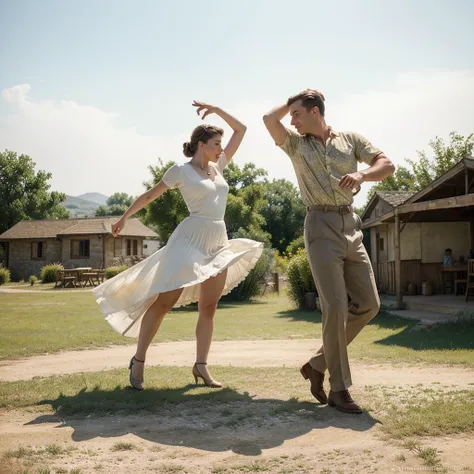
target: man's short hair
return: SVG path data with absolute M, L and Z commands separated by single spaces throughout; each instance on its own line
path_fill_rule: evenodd
M 321 116 L 325 116 L 325 105 L 324 103 L 325 99 L 323 94 L 319 91 L 310 89 L 307 89 L 291 97 L 287 101 L 287 105 L 288 107 L 299 100 L 301 100 L 302 104 L 309 112 L 314 106 L 318 107 Z

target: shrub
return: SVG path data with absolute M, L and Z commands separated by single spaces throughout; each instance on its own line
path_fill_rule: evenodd
M 0 285 L 5 284 L 10 282 L 10 270 L 4 267 L 0 267 Z
M 106 271 L 106 278 L 108 279 L 112 278 L 118 274 L 128 269 L 128 266 L 126 265 L 122 265 L 120 266 L 112 266 L 107 268 Z
M 31 275 L 28 280 L 31 286 L 33 286 L 37 283 L 38 279 L 35 275 Z
M 300 249 L 294 257 L 289 262 L 286 273 L 288 284 L 288 295 L 293 302 L 300 308 L 304 308 L 304 297 L 307 292 L 316 292 L 314 281 L 311 272 L 307 254 L 305 249 Z
M 299 249 L 304 249 L 305 246 L 304 237 L 303 235 L 290 242 L 285 251 L 285 254 L 290 257 L 296 255 Z
M 280 255 L 279 251 L 278 250 L 274 250 L 274 256 L 275 264 L 274 271 L 278 272 L 280 274 L 286 274 L 286 272 L 289 261 L 288 257 Z
M 247 301 L 254 297 L 262 295 L 273 266 L 273 249 L 264 249 L 260 258 L 254 268 L 249 273 L 247 277 L 235 288 L 227 295 L 227 299 L 239 301 Z
M 47 283 L 56 282 L 56 274 L 57 270 L 62 270 L 63 268 L 62 264 L 58 263 L 52 263 L 54 264 L 49 264 L 42 267 L 41 270 L 40 274 L 42 282 L 43 283 Z
M 269 248 L 264 248 L 261 256 L 254 268 L 251 270 L 245 280 L 243 281 L 227 295 L 224 296 L 224 300 L 245 301 L 249 300 L 254 297 L 259 296 L 263 293 L 267 282 L 274 266 L 274 256 L 273 249 Z M 245 230 L 241 228 L 236 232 L 232 234 L 232 238 L 245 238 L 267 243 L 267 245 L 270 245 L 266 238 L 266 234 L 261 231 L 253 230 Z

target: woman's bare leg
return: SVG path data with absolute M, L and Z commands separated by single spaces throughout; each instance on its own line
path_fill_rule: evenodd
M 199 316 L 196 328 L 196 363 L 207 363 L 207 360 L 212 338 L 214 326 L 214 318 L 218 303 L 225 285 L 227 274 L 227 269 L 216 276 L 207 280 L 201 284 L 201 288 L 200 297 L 198 305 L 199 311 Z M 211 378 L 206 365 L 199 365 L 198 369 L 203 376 L 207 378 Z
M 147 311 L 144 316 L 141 324 L 135 357 L 140 361 L 145 361 L 147 350 L 160 326 L 165 316 L 173 307 L 178 300 L 183 290 L 181 287 L 180 289 L 169 291 L 170 292 L 161 293 L 153 304 Z M 144 363 L 135 361 L 132 368 L 132 376 L 138 381 L 143 381 L 144 371 Z

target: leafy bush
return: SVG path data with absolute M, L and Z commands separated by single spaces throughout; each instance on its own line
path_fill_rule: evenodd
M 280 274 L 286 274 L 287 267 L 289 262 L 289 258 L 285 256 L 280 255 L 279 251 L 278 250 L 274 250 L 274 256 L 275 264 L 274 271 L 278 272 Z
M 58 270 L 62 270 L 63 268 L 62 264 L 58 263 L 52 263 L 54 264 L 49 264 L 42 267 L 41 270 L 40 274 L 42 282 L 43 283 L 47 283 L 56 282 L 56 273 Z
M 112 278 L 122 272 L 128 269 L 128 266 L 126 265 L 122 265 L 120 266 L 112 266 L 107 268 L 106 271 L 106 278 L 108 279 Z
M 4 267 L 0 267 L 0 285 L 10 282 L 10 270 Z
M 28 280 L 31 286 L 33 286 L 37 283 L 38 279 L 35 275 L 31 275 Z
M 265 287 L 274 266 L 274 256 L 273 249 L 269 248 L 264 248 L 261 256 L 254 268 L 251 270 L 245 280 L 243 281 L 227 295 L 223 297 L 225 300 L 246 301 L 254 297 L 263 294 Z M 261 231 L 252 230 L 248 231 L 241 228 L 232 234 L 232 238 L 245 238 L 270 244 L 266 237 L 268 234 Z
M 304 240 L 304 236 L 302 235 L 294 240 L 288 245 L 286 249 L 285 254 L 291 258 L 292 256 L 296 255 L 299 249 L 304 249 L 305 245 Z
M 307 292 L 316 292 L 314 281 L 311 272 L 307 254 L 305 249 L 300 249 L 294 257 L 289 262 L 286 273 L 288 284 L 288 295 L 293 302 L 300 308 L 304 308 L 304 297 Z
M 273 266 L 273 249 L 264 249 L 260 258 L 254 268 L 249 273 L 245 280 L 244 280 L 225 297 L 227 299 L 237 301 L 247 301 L 254 297 L 262 295 Z

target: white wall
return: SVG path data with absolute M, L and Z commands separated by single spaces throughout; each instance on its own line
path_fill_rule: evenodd
M 401 241 L 401 260 L 421 260 L 421 223 L 407 223 L 401 233 L 400 239 Z
M 461 254 L 466 258 L 470 247 L 470 227 L 468 222 L 442 222 L 438 223 L 407 223 L 401 234 L 401 260 L 420 260 L 424 263 L 442 262 L 445 248 L 451 248 L 453 252 L 453 257 L 457 260 Z M 379 233 L 380 237 L 384 239 L 384 250 L 378 252 L 380 262 L 395 260 L 395 227 L 393 223 L 380 225 L 371 229 L 371 238 L 375 239 L 375 233 Z M 378 246 L 374 241 L 373 246 L 373 253 Z
M 446 248 L 452 248 L 453 257 L 457 260 L 461 254 L 466 258 L 470 247 L 470 228 L 468 222 L 443 222 L 439 223 L 421 223 L 421 259 L 423 263 L 440 262 L 443 260 L 444 252 Z
M 145 239 L 143 242 L 143 255 L 146 256 L 150 256 L 160 248 L 160 241 L 154 240 L 149 240 Z

